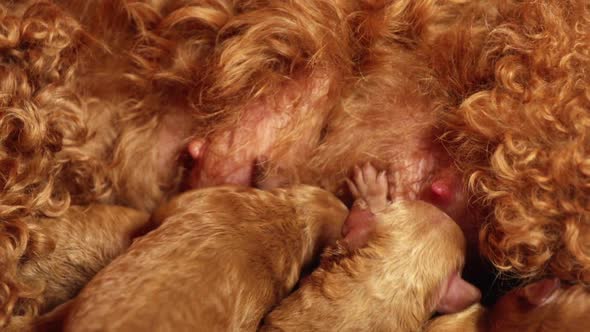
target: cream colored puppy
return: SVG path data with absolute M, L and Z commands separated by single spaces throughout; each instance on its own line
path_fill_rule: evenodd
M 327 191 L 308 186 L 298 186 L 293 188 L 264 191 L 251 188 L 217 187 L 184 193 L 158 209 L 152 220 L 161 226 L 135 242 L 126 254 L 119 257 L 97 275 L 67 308 L 63 324 L 63 331 L 255 331 L 268 311 L 289 293 L 299 278 L 301 269 L 312 261 L 326 245 L 334 243 L 340 236 L 341 227 L 349 211 L 338 199 Z
M 435 311 L 446 313 L 459 311 L 479 300 L 481 292 L 460 277 L 465 255 L 465 239 L 459 227 L 442 211 L 430 204 L 420 201 L 395 200 L 391 203 L 387 202 L 388 186 L 385 173 L 378 173 L 368 164 L 362 169 L 357 169 L 351 189 L 358 199 L 346 222 L 343 230 L 344 240 L 324 255 L 319 269 L 292 295 L 283 301 L 266 319 L 262 331 L 418 331 Z
M 550 331 L 573 332 L 590 330 L 590 323 L 588 319 L 590 315 L 590 290 L 583 285 L 562 285 L 555 277 L 534 282 L 523 287 L 511 291 L 505 295 L 489 309 L 479 305 L 475 305 L 464 311 L 451 315 L 439 317 L 430 322 L 425 331 L 430 332 L 537 332 Z

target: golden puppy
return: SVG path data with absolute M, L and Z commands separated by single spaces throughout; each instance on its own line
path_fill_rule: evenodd
M 521 332 L 544 331 L 586 331 L 590 329 L 590 324 L 587 319 L 590 315 L 590 291 L 582 285 L 565 286 L 561 287 L 558 279 L 546 279 L 529 284 L 522 288 L 513 290 L 504 296 L 489 310 L 479 305 L 475 305 L 462 312 L 453 315 L 443 316 L 433 320 L 425 330 L 429 332 L 448 331 L 475 332 Z
M 152 219 L 161 226 L 135 242 L 128 251 L 99 273 L 71 304 L 63 326 L 64 331 L 192 331 L 196 330 L 213 331 L 255 330 L 266 313 L 290 291 L 299 278 L 301 269 L 319 255 L 320 250 L 340 237 L 341 228 L 348 212 L 344 204 L 327 191 L 308 186 L 298 186 L 291 189 L 279 189 L 268 192 L 250 188 L 218 187 L 184 193 L 156 211 Z
M 507 331 L 521 332 L 536 331 L 560 331 L 565 332 L 586 331 L 590 330 L 590 323 L 588 319 L 590 315 L 590 292 L 588 288 L 580 284 L 571 286 L 560 287 L 559 279 L 545 279 L 509 293 L 498 301 L 490 312 L 490 331 L 494 332 Z
M 73 206 L 62 217 L 31 219 L 29 225 L 31 229 L 39 231 L 35 234 L 44 234 L 43 238 L 37 236 L 29 247 L 16 272 L 20 280 L 43 290 L 42 295 L 35 304 L 39 306 L 41 312 L 45 312 L 75 296 L 80 289 L 101 269 L 128 247 L 135 236 L 140 234 L 147 225 L 148 215 L 142 212 L 118 206 L 102 205 L 91 205 L 87 207 Z M 33 298 L 19 301 L 15 309 L 16 314 L 27 312 L 26 306 L 32 305 Z
M 398 201 L 392 204 L 387 204 L 388 183 L 384 172 L 378 173 L 368 163 L 362 170 L 357 168 L 355 176 L 355 184 L 351 184 L 352 191 L 359 200 L 343 227 L 344 240 L 324 256 L 321 265 L 301 287 L 266 318 L 262 331 L 417 331 L 435 311 L 447 313 L 461 310 L 480 299 L 479 291 L 460 277 L 465 255 L 465 239 L 459 227 L 442 211 L 430 204 L 420 201 Z M 367 205 L 370 210 L 362 210 L 361 205 Z

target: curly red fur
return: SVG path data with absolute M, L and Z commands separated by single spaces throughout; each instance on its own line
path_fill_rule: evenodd
M 39 291 L 24 284 L 15 277 L 17 264 L 22 257 L 35 251 L 44 252 L 52 246 L 42 245 L 45 240 L 43 234 L 27 227 L 27 217 L 36 215 L 57 216 L 65 211 L 72 200 L 91 201 L 108 191 L 101 161 L 90 157 L 78 149 L 88 141 L 91 134 L 86 125 L 87 111 L 87 101 L 81 98 L 74 89 L 74 81 L 79 72 L 78 56 L 91 41 L 76 21 L 66 16 L 51 3 L 41 2 L 27 9 L 14 5 L 0 6 L 0 75 L 1 79 L 0 86 L 0 164 L 1 172 L 0 217 L 1 221 L 0 260 L 0 325 L 6 321 L 19 298 L 35 299 Z M 22 12 L 22 16 L 13 16 L 14 12 Z
M 113 54 L 134 37 L 133 25 L 128 20 L 126 8 L 117 1 L 102 3 L 106 10 L 115 8 L 113 22 L 107 22 L 112 29 L 117 24 L 128 30 L 127 34 L 114 35 L 97 32 L 92 36 L 88 33 L 92 29 L 63 10 L 70 5 L 64 1 L 57 1 L 64 9 L 46 1 L 10 3 L 0 6 L 0 166 L 1 170 L 0 185 L 2 189 L 0 196 L 0 327 L 7 322 L 18 302 L 19 314 L 36 314 L 39 297 L 43 290 L 39 283 L 26 283 L 15 276 L 24 257 L 49 255 L 55 247 L 44 233 L 35 227 L 31 218 L 62 216 L 72 204 L 87 204 L 93 202 L 116 202 L 147 210 L 151 209 L 169 188 L 175 175 L 160 176 L 153 162 L 158 156 L 149 143 L 158 138 L 159 122 L 165 113 L 145 107 L 152 98 L 149 89 L 138 84 L 131 74 L 140 72 L 126 60 L 117 57 Z M 143 171 L 140 175 L 136 170 L 143 166 Z
M 18 301 L 30 303 L 25 313 L 34 313 L 40 290 L 15 278 L 20 258 L 33 251 L 40 255 L 49 253 L 53 246 L 32 225 L 29 218 L 62 215 L 72 204 L 115 203 L 150 212 L 164 197 L 178 190 L 185 170 L 176 162 L 184 143 L 193 136 L 213 138 L 257 117 L 256 104 L 281 105 L 287 99 L 287 112 L 270 106 L 270 114 L 285 115 L 291 119 L 272 145 L 264 166 L 265 175 L 281 174 L 288 183 L 307 182 L 338 192 L 353 164 L 372 159 L 379 167 L 400 169 L 401 161 L 415 162 L 420 151 L 438 149 L 432 139 L 439 131 L 446 132 L 442 141 L 465 175 L 483 213 L 491 212 L 482 229 L 480 243 L 483 254 L 502 270 L 524 277 L 552 273 L 568 280 L 590 281 L 589 225 L 588 91 L 588 6 L 582 1 L 419 1 L 303 1 L 242 0 L 162 1 L 113 0 L 97 1 L 55 0 L 51 2 L 11 2 L 0 6 L 0 166 L 0 326 L 9 319 Z M 433 163 L 421 174 L 408 174 L 407 183 L 419 182 L 418 191 L 439 165 Z M 316 88 L 322 101 L 303 112 L 299 107 Z M 163 141 L 175 142 L 162 149 L 159 144 Z M 252 142 L 237 145 L 236 151 Z
M 564 280 L 590 282 L 590 227 L 590 166 L 588 129 L 590 101 L 588 94 L 589 75 L 585 69 L 589 67 L 590 14 L 588 5 L 582 1 L 535 2 L 499 1 L 496 10 L 469 15 L 463 19 L 471 24 L 468 30 L 463 22 L 443 33 L 435 45 L 446 53 L 436 52 L 434 68 L 439 70 L 438 77 L 452 89 L 450 109 L 443 117 L 447 132 L 445 139 L 455 159 L 468 176 L 469 185 L 480 202 L 493 212 L 480 233 L 480 249 L 500 270 L 514 273 L 520 277 L 535 277 L 552 272 Z
M 176 171 L 162 173 L 158 163 L 162 153 L 153 147 L 160 139 L 178 130 L 177 125 L 166 128 L 180 112 L 194 118 L 194 124 L 180 130 L 187 137 L 215 119 L 222 128 L 221 119 L 238 113 L 226 112 L 240 102 L 282 83 L 297 69 L 307 66 L 311 56 L 320 59 L 332 57 L 335 66 L 349 58 L 348 53 L 320 52 L 326 43 L 347 43 L 336 36 L 348 34 L 336 25 L 341 10 L 327 1 L 306 6 L 294 4 L 297 14 L 285 10 L 281 5 L 254 1 L 210 1 L 206 3 L 118 1 L 86 2 L 57 0 L 52 3 L 46 1 L 10 3 L 1 7 L 2 105 L 0 123 L 2 182 L 2 239 L 0 325 L 4 325 L 12 314 L 17 302 L 26 302 L 17 314 L 35 314 L 42 289 L 15 279 L 19 261 L 33 250 L 40 256 L 49 254 L 55 246 L 32 226 L 29 218 L 61 216 L 72 204 L 86 204 L 92 202 L 113 202 L 150 211 L 168 192 L 177 190 L 181 174 L 175 166 L 163 165 Z M 235 34 L 246 34 L 265 40 L 268 44 L 251 48 L 252 55 L 261 52 L 258 58 L 243 62 L 233 55 L 235 47 L 247 49 L 248 45 L 232 39 Z M 312 31 L 290 29 L 299 24 L 321 28 L 311 37 Z M 229 85 L 219 86 L 232 75 L 241 79 Z M 332 15 L 332 27 L 318 23 Z M 273 22 L 258 20 L 269 14 L 276 15 Z M 253 89 L 249 84 L 253 81 L 265 83 Z M 314 38 L 327 32 L 331 34 L 319 39 Z

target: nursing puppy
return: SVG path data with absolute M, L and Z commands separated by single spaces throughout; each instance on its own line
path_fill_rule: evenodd
M 511 291 L 500 299 L 495 305 L 488 309 L 479 305 L 475 305 L 462 312 L 437 318 L 432 321 L 424 331 L 431 332 L 456 331 L 467 332 L 522 332 L 545 331 L 587 331 L 590 327 L 588 320 L 590 316 L 590 290 L 582 285 L 561 286 L 558 279 L 545 279 Z
M 147 214 L 128 208 L 117 206 L 96 204 L 85 207 L 73 206 L 64 215 L 54 218 L 39 218 L 30 220 L 29 227 L 36 231 L 18 267 L 16 274 L 23 281 L 32 286 L 43 290 L 40 299 L 26 298 L 26 294 L 21 294 L 25 299 L 17 302 L 15 312 L 22 315 L 27 312 L 27 306 L 35 305 L 42 313 L 50 310 L 57 305 L 74 297 L 81 288 L 101 269 L 129 247 L 133 238 L 143 232 L 149 218 Z
M 308 186 L 299 186 L 289 189 L 263 191 L 251 188 L 219 187 L 184 193 L 157 210 L 152 220 L 160 226 L 135 242 L 126 254 L 119 257 L 97 275 L 71 304 L 63 326 L 64 331 L 193 331 L 197 329 L 215 331 L 255 330 L 266 313 L 288 294 L 299 278 L 301 269 L 318 256 L 323 247 L 336 241 L 348 212 L 344 204 L 327 191 Z
M 465 240 L 459 227 L 441 210 L 425 202 L 400 200 L 393 203 L 387 203 L 388 183 L 384 172 L 377 173 L 369 164 L 362 169 L 356 169 L 355 184 L 350 183 L 353 194 L 357 197 L 357 202 L 343 228 L 344 240 L 324 255 L 319 269 L 292 295 L 285 300 L 265 320 L 262 331 L 417 331 L 435 311 L 446 313 L 461 310 L 479 300 L 480 292 L 460 277 L 465 255 Z M 364 204 L 368 209 L 363 210 Z
M 526 286 L 520 289 L 513 290 L 499 300 L 491 309 L 489 323 L 489 328 L 485 331 L 496 332 L 504 331 L 511 332 L 554 331 L 570 332 L 590 330 L 590 323 L 588 319 L 590 315 L 590 290 L 582 284 L 561 286 L 558 279 L 545 279 Z

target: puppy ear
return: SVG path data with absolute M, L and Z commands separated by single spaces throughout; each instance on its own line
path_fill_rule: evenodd
M 450 275 L 443 287 L 441 291 L 441 296 L 438 304 L 436 308 L 437 312 L 446 314 L 450 313 L 454 313 L 462 310 L 479 301 L 481 297 L 481 292 L 474 286 L 462 279 L 458 272 Z
M 527 300 L 531 305 L 535 306 L 539 306 L 543 305 L 547 303 L 552 299 L 552 295 L 560 288 L 560 280 L 557 278 L 548 278 L 530 284 L 517 291 L 518 296 Z
M 369 209 L 363 209 L 358 206 L 354 206 L 350 211 L 348 216 L 344 223 L 342 230 L 342 234 L 344 242 L 348 249 L 355 250 L 366 246 L 375 230 L 376 226 L 376 221 L 375 216 Z

